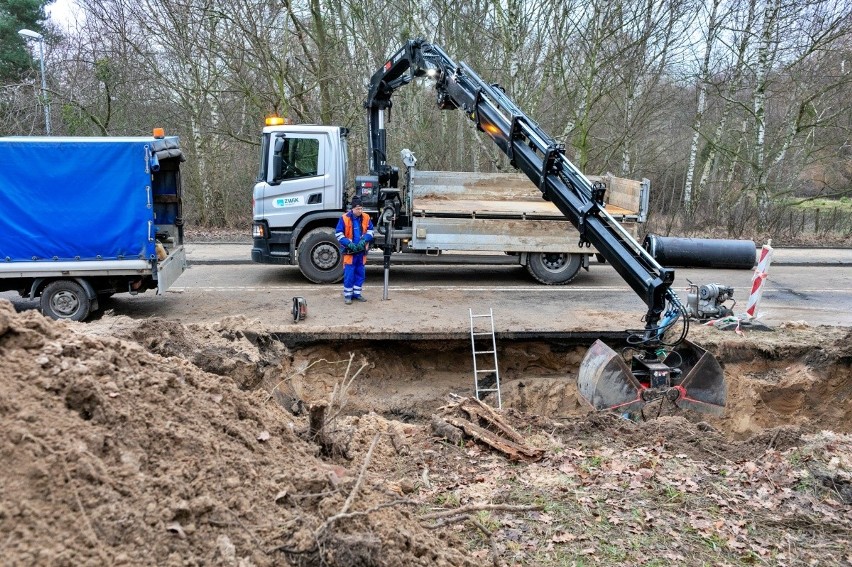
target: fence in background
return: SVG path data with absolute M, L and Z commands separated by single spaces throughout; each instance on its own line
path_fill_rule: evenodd
M 829 234 L 834 234 L 847 237 L 852 235 L 852 214 L 835 206 L 834 208 L 797 209 L 791 208 L 778 212 L 772 232 L 785 237 L 793 237 L 808 234 L 819 236 L 825 236 Z

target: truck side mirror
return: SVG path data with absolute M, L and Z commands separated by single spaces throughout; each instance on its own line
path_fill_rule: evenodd
M 272 161 L 272 181 L 275 182 L 280 181 L 283 176 L 283 161 L 282 154 L 284 146 L 284 137 L 276 137 L 274 144 L 274 151 Z

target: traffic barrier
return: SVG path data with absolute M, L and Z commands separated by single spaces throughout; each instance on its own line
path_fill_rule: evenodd
M 769 266 L 771 262 L 773 251 L 770 241 L 762 247 L 756 268 L 753 276 L 750 296 L 749 296 L 746 308 L 746 315 L 750 318 L 755 318 L 757 313 L 757 308 L 760 301 L 767 276 Z

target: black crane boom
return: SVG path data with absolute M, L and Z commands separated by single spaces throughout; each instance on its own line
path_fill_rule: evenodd
M 596 409 L 612 409 L 623 413 L 640 409 L 653 400 L 669 400 L 680 407 L 718 414 L 724 410 L 727 391 L 721 366 L 711 354 L 686 340 L 689 325 L 687 312 L 670 286 L 674 283 L 674 271 L 661 266 L 603 207 L 605 187 L 591 183 L 566 156 L 564 147 L 545 132 L 512 101 L 500 87 L 488 84 L 463 62 L 458 64 L 438 47 L 420 39 L 407 42 L 372 76 L 365 105 L 368 112 L 369 183 L 378 182 L 380 195 L 391 201 L 397 197 L 398 170 L 387 163 L 385 113 L 391 109 L 391 98 L 395 90 L 419 77 L 434 78 L 438 106 L 443 109 L 459 109 L 506 154 L 513 166 L 522 171 L 580 232 L 580 245 L 594 246 L 647 305 L 644 331 L 629 335 L 628 341 L 638 352 L 631 357 L 629 368 L 621 356 L 598 339 L 585 355 L 578 374 L 578 393 Z M 667 343 L 663 336 L 679 318 L 684 322 L 680 337 Z M 386 279 L 390 261 L 389 248 L 385 255 Z
M 674 280 L 674 271 L 660 266 L 602 206 L 604 188 L 593 185 L 565 155 L 564 145 L 558 143 L 522 111 L 499 87 L 487 84 L 466 63 L 457 64 L 439 47 L 420 39 L 408 41 L 372 76 L 365 105 L 368 110 L 369 128 L 369 159 L 371 174 L 378 176 L 380 184 L 385 185 L 396 179 L 396 171 L 387 164 L 384 112 L 392 107 L 391 97 L 397 89 L 419 77 L 434 78 L 438 106 L 444 109 L 458 108 L 506 154 L 514 167 L 522 171 L 580 232 L 581 243 L 595 247 L 648 306 L 646 318 L 646 340 L 650 341 L 665 310 L 667 300 L 680 304 L 670 287 Z

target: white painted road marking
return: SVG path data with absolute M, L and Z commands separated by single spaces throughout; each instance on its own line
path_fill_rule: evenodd
M 433 289 L 453 291 L 488 292 L 532 292 L 543 293 L 588 292 L 615 291 L 613 292 L 632 291 L 628 286 L 565 287 L 548 287 L 544 286 L 528 287 L 478 287 L 435 285 L 426 286 L 406 287 L 389 286 L 389 291 L 407 292 L 422 291 Z M 182 292 L 189 291 L 278 291 L 282 290 L 297 291 L 320 291 L 325 288 L 314 286 L 285 286 L 266 285 L 262 286 L 170 286 L 170 291 Z M 852 288 L 822 288 L 818 289 L 806 289 L 796 290 L 796 293 L 852 293 Z M 784 288 L 766 288 L 763 293 L 789 292 L 791 290 Z M 687 290 L 675 289 L 680 295 L 684 295 Z M 329 285 L 328 289 L 336 289 L 337 284 Z M 368 286 L 374 289 L 381 289 L 380 285 Z

